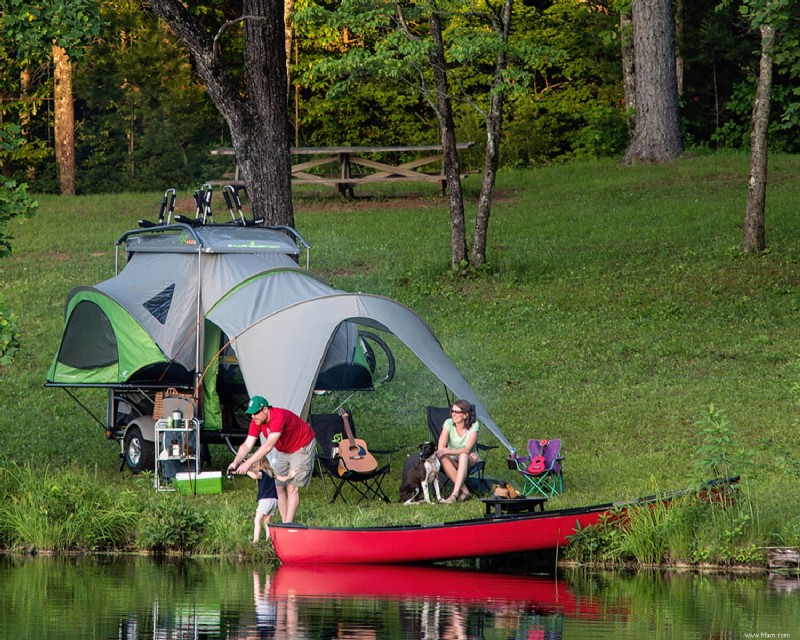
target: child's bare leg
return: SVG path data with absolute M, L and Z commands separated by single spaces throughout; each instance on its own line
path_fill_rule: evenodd
M 269 516 L 264 516 L 263 521 L 263 528 L 265 533 L 265 537 L 268 542 L 270 538 L 269 524 L 271 517 L 271 515 L 267 515 Z
M 263 514 L 257 511 L 254 520 L 253 544 L 257 544 L 259 542 L 261 531 L 261 523 L 264 518 Z

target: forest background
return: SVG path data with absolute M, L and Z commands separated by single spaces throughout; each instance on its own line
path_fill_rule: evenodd
M 97 3 L 100 19 L 95 30 L 84 27 L 86 44 L 72 66 L 75 118 L 76 192 L 93 193 L 191 188 L 231 170 L 230 162 L 210 156 L 211 148 L 230 145 L 229 130 L 194 74 L 188 53 L 162 21 L 133 0 L 111 0 Z M 509 75 L 525 76 L 526 89 L 510 94 L 505 106 L 501 161 L 504 167 L 529 167 L 580 159 L 622 155 L 629 141 L 630 114 L 622 86 L 620 2 L 528 1 L 515 2 L 512 38 L 540 51 L 535 69 L 510 60 Z M 341 69 L 326 63 L 348 50 L 369 47 L 370 34 L 337 29 L 306 19 L 295 24 L 291 52 L 289 99 L 295 146 L 432 144 L 438 141 L 437 115 L 411 84 L 389 83 L 366 70 L 347 82 L 347 91 L 341 91 Z M 741 9 L 751 2 L 675 2 L 680 106 L 684 148 L 746 149 L 750 135 L 750 119 L 758 73 L 760 38 Z M 22 145 L 0 149 L 3 176 L 26 183 L 36 192 L 58 192 L 59 184 L 53 140 L 53 65 L 51 51 L 20 57 L 20 43 L 0 31 L 0 124 L 17 126 L 25 138 Z M 796 152 L 800 144 L 797 98 L 793 90 L 792 69 L 775 66 L 769 144 L 774 151 Z M 461 160 L 466 167 L 479 168 L 482 158 L 483 118 L 467 103 L 454 102 L 458 139 L 479 141 Z M 491 67 L 475 67 L 459 77 L 474 87 L 491 85 Z M 313 6 L 334 7 L 338 2 L 299 0 L 294 5 L 298 15 L 313 15 Z M 221 1 L 201 5 L 211 14 L 223 11 Z

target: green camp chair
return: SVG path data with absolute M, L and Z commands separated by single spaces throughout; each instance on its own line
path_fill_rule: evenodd
M 535 496 L 539 495 L 548 498 L 563 493 L 564 488 L 562 464 L 564 459 L 561 453 L 561 439 L 548 440 L 530 439 L 528 443 L 528 456 L 513 456 L 508 458 L 508 465 L 510 469 L 519 472 L 523 481 L 522 493 L 526 496 Z

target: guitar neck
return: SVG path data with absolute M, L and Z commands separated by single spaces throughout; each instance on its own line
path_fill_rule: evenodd
M 355 447 L 355 439 L 349 420 L 349 414 L 343 411 L 341 414 L 345 433 L 349 442 L 350 447 L 353 448 Z

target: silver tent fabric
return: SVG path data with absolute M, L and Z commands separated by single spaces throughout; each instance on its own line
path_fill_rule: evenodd
M 256 274 L 273 269 L 294 269 L 300 271 L 308 277 L 317 278 L 312 272 L 299 268 L 291 257 L 279 254 L 203 254 L 202 259 L 203 270 L 202 275 L 202 302 L 204 310 L 209 310 L 222 298 L 228 294 L 240 284 Z
M 295 268 L 278 268 L 253 275 L 207 312 L 206 317 L 222 329 L 229 337 L 234 336 L 242 329 L 275 312 L 298 302 L 312 299 L 340 292 L 321 281 L 313 272 Z M 351 323 L 342 323 L 331 343 L 325 359 L 320 368 L 320 372 L 339 363 L 351 363 L 358 334 L 357 327 Z
M 249 394 L 265 395 L 273 404 L 304 414 L 307 410 L 321 362 L 340 324 L 345 321 L 366 325 L 391 332 L 411 350 L 453 393 L 475 405 L 478 418 L 510 452 L 515 450 L 491 418 L 470 387 L 443 351 L 438 341 L 426 323 L 404 305 L 384 297 L 366 294 L 336 293 L 302 301 L 279 310 L 248 325 L 243 323 L 237 329 L 230 323 L 235 314 L 222 312 L 228 301 L 222 301 L 209 317 L 214 323 L 221 322 L 224 314 L 227 326 L 222 328 L 233 338 L 233 343 Z
M 97 285 L 96 288 L 118 302 L 134 316 L 159 346 L 167 357 L 190 370 L 195 369 L 195 328 L 197 324 L 198 268 L 198 256 L 190 254 L 134 254 L 124 270 L 116 276 Z M 149 312 L 146 303 L 173 285 L 174 292 L 165 323 L 161 322 Z

